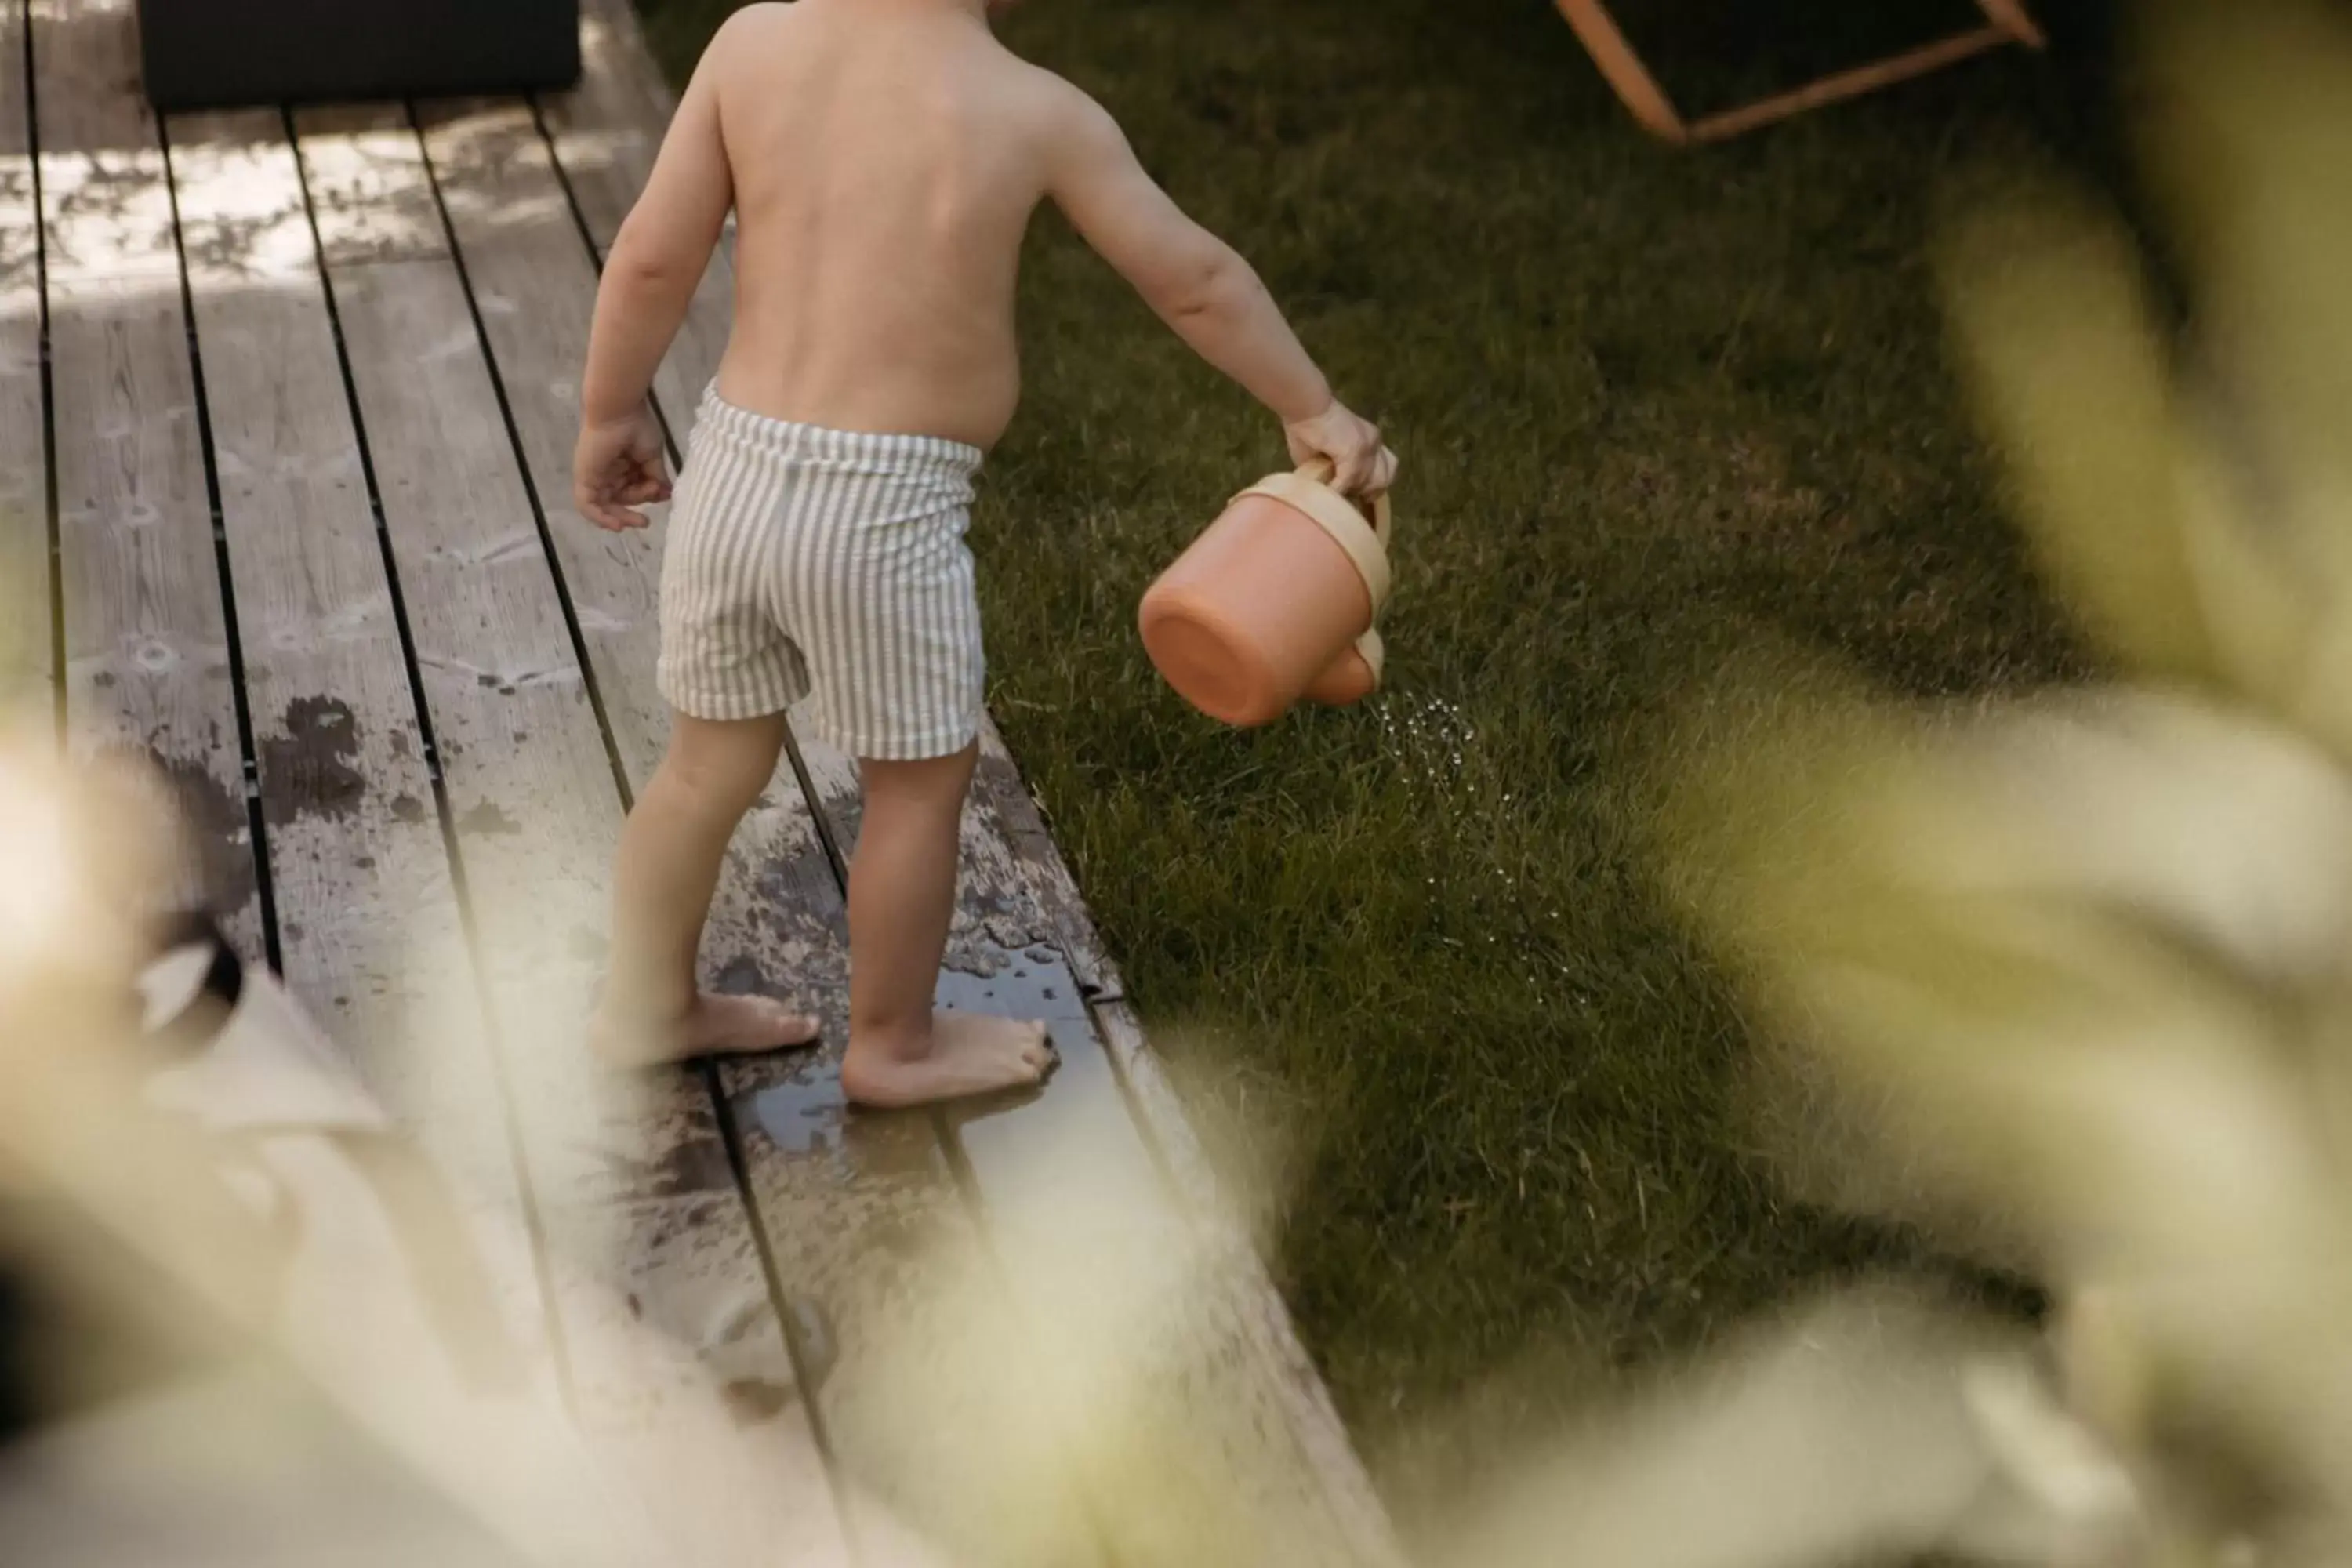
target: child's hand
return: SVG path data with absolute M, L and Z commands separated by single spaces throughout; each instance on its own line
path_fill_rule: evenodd
M 574 501 L 581 515 L 601 528 L 615 531 L 646 527 L 649 520 L 636 508 L 667 500 L 671 494 L 660 428 L 649 408 L 642 407 L 618 421 L 583 425 L 576 448 L 574 467 Z
M 1333 487 L 1343 494 L 1369 497 L 1383 494 L 1392 486 L 1398 466 L 1396 457 L 1383 447 L 1379 428 L 1335 401 L 1321 415 L 1286 426 L 1286 435 L 1293 459 L 1303 465 L 1318 458 L 1330 464 L 1334 471 Z

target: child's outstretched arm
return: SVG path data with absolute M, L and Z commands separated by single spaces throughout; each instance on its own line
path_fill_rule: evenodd
M 1394 478 L 1395 458 L 1382 447 L 1379 429 L 1342 406 L 1250 265 L 1230 247 L 1187 216 L 1144 171 L 1113 117 L 1074 88 L 1058 100 L 1049 193 L 1083 238 L 1130 282 L 1157 313 L 1202 358 L 1242 385 L 1282 419 L 1294 458 L 1328 458 L 1341 491 L 1360 494 L 1384 491 Z
M 647 519 L 635 508 L 668 499 L 668 485 L 659 430 L 646 402 L 651 384 L 685 317 L 731 209 L 734 190 L 721 132 L 713 69 L 706 63 L 685 91 L 645 190 L 624 222 L 605 258 L 582 390 L 582 431 L 575 457 L 575 503 L 584 518 L 606 529 L 644 528 Z M 705 60 L 719 59 L 724 27 Z

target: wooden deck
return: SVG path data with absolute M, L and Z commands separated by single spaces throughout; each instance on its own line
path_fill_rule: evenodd
M 670 103 L 623 0 L 589 0 L 583 86 L 544 100 L 376 105 L 152 119 L 140 98 L 131 0 L 0 0 L 0 674 L 47 685 L 75 749 L 124 749 L 159 763 L 194 835 L 188 870 L 249 952 L 267 953 L 483 1209 L 519 1218 L 534 1245 L 502 1283 L 582 1429 L 635 1485 L 683 1561 L 718 1564 L 855 1561 L 868 1494 L 953 1538 L 902 1431 L 878 1434 L 874 1411 L 934 1309 L 925 1280 L 961 1261 L 1020 1255 L 1005 1225 L 1095 1226 L 1108 1258 L 1160 1237 L 1216 1257 L 1212 1364 L 1181 1371 L 1255 1435 L 1213 1484 L 1285 1519 L 1283 1561 L 1388 1562 L 1395 1551 L 1360 1467 L 1248 1243 L 1216 1217 L 1212 1182 L 1035 808 L 993 731 L 965 835 L 969 874 L 942 996 L 955 1005 L 1047 1005 L 1066 1066 L 1041 1100 L 992 1116 L 850 1117 L 828 1051 L 676 1072 L 623 1109 L 597 1100 L 580 1061 L 580 1026 L 603 960 L 606 867 L 624 814 L 661 753 L 666 715 L 652 686 L 659 539 L 596 532 L 567 507 L 577 384 L 599 261 L 648 166 Z M 843 865 L 858 826 L 848 762 L 804 742 L 740 837 L 705 948 L 712 982 L 813 1005 L 843 1035 Z M 656 385 L 668 431 L 681 444 L 728 331 L 732 277 L 721 255 Z M 1047 1343 L 1086 1310 L 1001 1270 L 1003 1331 Z M 677 1365 L 600 1362 L 612 1300 L 668 1331 Z M 989 1445 L 1007 1413 L 942 1392 L 932 1437 L 947 1454 Z M 1077 1134 L 1090 1152 L 1083 1195 L 1025 1175 L 1024 1154 Z M 1176 1563 L 1150 1540 L 1104 1539 L 1088 1561 Z M 1108 1483 L 1075 1438 L 1066 1482 L 1077 1494 Z

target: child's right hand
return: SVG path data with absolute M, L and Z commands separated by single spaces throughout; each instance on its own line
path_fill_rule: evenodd
M 1369 497 L 1383 494 L 1391 487 L 1398 468 L 1397 458 L 1383 447 L 1380 429 L 1334 400 L 1324 412 L 1311 418 L 1286 425 L 1285 431 L 1292 458 L 1302 465 L 1319 459 L 1330 464 L 1334 471 L 1333 487 L 1343 494 Z
M 649 520 L 635 508 L 668 500 L 671 491 L 665 462 L 662 432 L 650 409 L 642 405 L 631 415 L 617 420 L 583 425 L 574 456 L 574 501 L 583 517 L 600 527 L 614 531 L 647 527 Z

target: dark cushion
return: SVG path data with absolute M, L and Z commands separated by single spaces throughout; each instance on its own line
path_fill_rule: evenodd
M 580 76 L 579 0 L 139 0 L 145 89 L 159 110 L 268 104 L 289 101 L 513 92 L 571 86 Z

